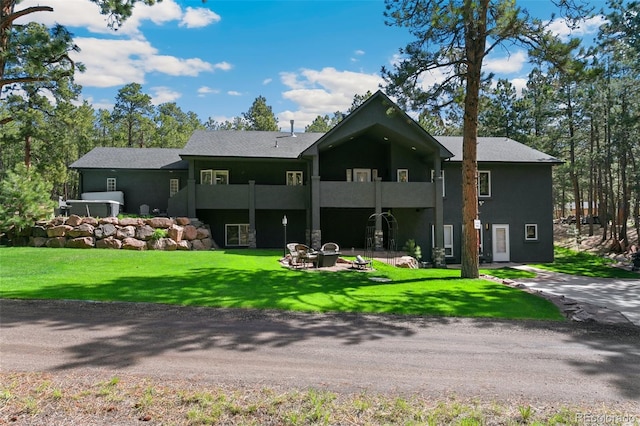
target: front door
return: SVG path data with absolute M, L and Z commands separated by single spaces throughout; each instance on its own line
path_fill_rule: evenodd
M 509 228 L 509 224 L 494 224 L 492 228 L 492 241 L 493 257 L 493 261 L 498 262 L 510 262 Z

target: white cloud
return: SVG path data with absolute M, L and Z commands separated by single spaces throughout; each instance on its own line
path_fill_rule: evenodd
M 273 81 L 272 78 L 268 78 L 264 79 L 262 83 L 263 85 L 267 85 L 271 83 Z
M 201 86 L 201 87 L 197 89 L 197 92 L 199 97 L 203 97 L 208 94 L 216 94 L 220 92 L 218 89 L 214 89 L 207 86 Z
M 524 65 L 529 60 L 526 51 L 517 51 L 517 52 L 501 58 L 490 57 L 485 60 L 483 66 L 483 70 L 489 72 L 505 74 L 514 73 L 521 71 Z
M 150 89 L 153 93 L 151 101 L 153 105 L 158 105 L 169 102 L 173 102 L 178 99 L 182 96 L 182 94 L 168 87 L 162 86 L 152 87 Z
M 364 51 L 360 49 L 357 50 L 353 53 L 358 56 L 361 56 L 365 54 L 365 51 Z
M 184 26 L 188 28 L 198 28 L 207 26 L 212 23 L 218 23 L 221 19 L 220 15 L 208 9 L 204 8 L 197 8 L 187 7 L 186 11 L 179 25 Z
M 232 65 L 225 61 L 213 65 L 214 70 L 215 69 L 216 69 L 224 71 L 228 71 L 232 69 L 233 67 Z
M 548 28 L 552 33 L 566 40 L 570 37 L 583 37 L 587 35 L 597 33 L 599 27 L 607 22 L 606 18 L 600 14 L 587 19 L 585 19 L 580 22 L 576 28 L 572 29 L 570 27 L 565 19 L 561 18 L 550 21 Z
M 232 91 L 227 91 L 227 94 L 231 96 L 242 96 L 242 93 L 241 92 L 230 90 Z
M 524 89 L 526 89 L 527 84 L 528 80 L 527 78 L 515 78 L 510 80 L 511 84 L 512 83 L 516 90 L 517 96 L 519 97 L 521 96 Z
M 359 73 L 350 71 L 340 71 L 330 67 L 326 67 L 320 70 L 303 69 L 296 73 L 292 72 L 284 72 L 280 74 L 281 82 L 290 89 L 281 94 L 284 98 L 298 105 L 299 109 L 295 111 L 285 111 L 278 114 L 279 119 L 288 121 L 292 119 L 296 120 L 296 127 L 303 127 L 311 122 L 319 115 L 331 114 L 337 111 L 346 111 L 351 105 L 355 94 L 363 95 L 368 91 L 375 92 L 382 82 L 382 78 L 376 74 Z
M 214 66 L 198 58 L 182 59 L 166 55 L 150 55 L 142 58 L 144 70 L 150 72 L 159 72 L 174 76 L 196 76 L 205 71 L 212 71 Z

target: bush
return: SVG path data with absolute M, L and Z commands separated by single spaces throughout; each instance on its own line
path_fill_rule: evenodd
M 5 177 L 0 183 L 0 234 L 5 234 L 15 245 L 16 239 L 27 229 L 33 225 L 35 221 L 52 217 L 54 212 L 55 203 L 50 197 L 52 184 L 47 182 L 31 168 L 27 168 L 24 164 L 20 163 L 12 170 L 8 171 Z
M 417 260 L 420 260 L 422 257 L 421 251 L 421 247 L 420 246 L 416 244 L 415 240 L 411 239 L 406 242 L 404 247 L 403 248 L 403 249 L 408 255 L 413 257 Z

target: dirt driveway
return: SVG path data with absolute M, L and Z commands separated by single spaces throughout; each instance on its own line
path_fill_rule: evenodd
M 533 321 L 504 321 L 469 319 L 402 317 L 379 315 L 312 314 L 182 307 L 143 304 L 0 300 L 1 323 L 0 346 L 2 372 L 26 371 L 83 372 L 87 374 L 109 371 L 171 379 L 179 378 L 195 381 L 280 387 L 315 387 L 344 392 L 387 391 L 441 395 L 449 393 L 506 400 L 517 397 L 533 401 L 599 404 L 636 403 L 640 398 L 640 328 Z

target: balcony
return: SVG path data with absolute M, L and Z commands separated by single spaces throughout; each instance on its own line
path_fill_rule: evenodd
M 307 203 L 307 186 L 267 185 L 244 185 L 240 184 L 220 185 L 198 185 L 196 187 L 196 209 L 250 209 L 251 196 L 255 204 L 255 209 L 271 209 L 275 210 L 286 209 L 294 210 L 298 209 L 305 210 Z
M 380 195 L 380 206 L 385 207 L 408 208 L 427 208 L 434 207 L 434 184 L 430 182 L 321 182 L 320 189 L 320 201 L 321 207 L 347 208 L 375 208 L 377 192 L 376 185 L 379 185 Z

